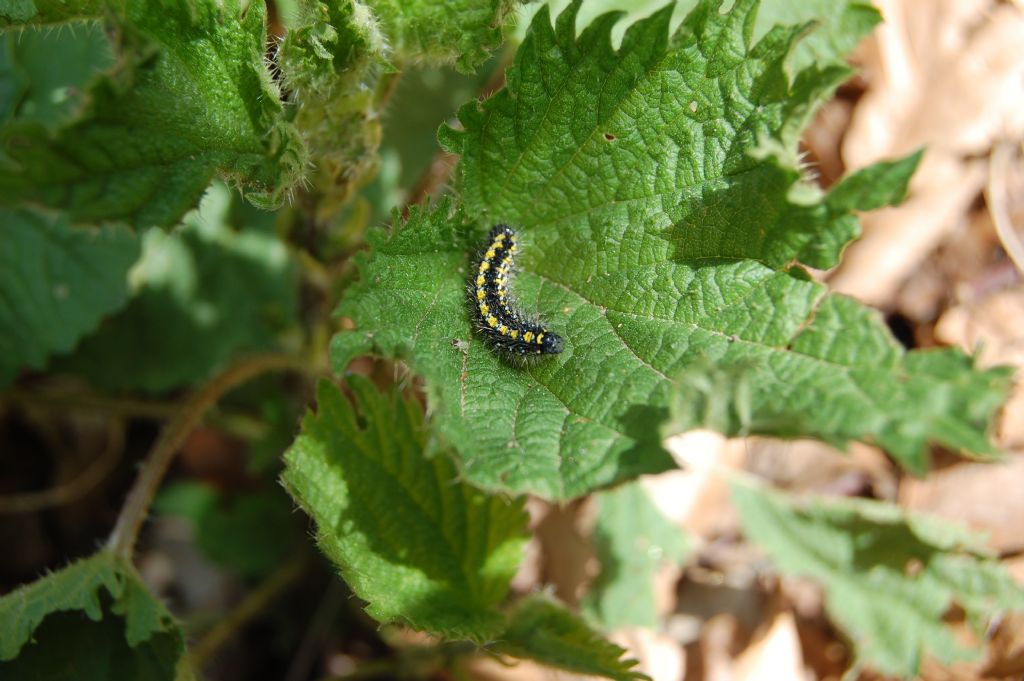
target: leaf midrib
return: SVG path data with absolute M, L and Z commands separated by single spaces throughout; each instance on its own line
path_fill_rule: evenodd
M 441 525 L 431 510 L 422 504 L 416 496 L 411 493 L 409 485 L 404 481 L 393 471 L 388 469 L 379 458 L 375 458 L 366 440 L 366 431 L 356 427 L 354 433 L 349 434 L 350 441 L 356 446 L 352 447 L 361 454 L 363 459 L 379 470 L 386 477 L 403 490 L 412 507 L 418 510 L 423 517 L 428 519 L 435 532 L 440 535 L 453 560 L 451 562 L 457 565 L 463 586 L 473 595 L 473 601 L 477 600 L 479 588 L 459 558 L 459 552 L 449 536 L 445 532 L 440 531 Z M 413 566 L 409 566 L 425 575 L 429 581 L 445 583 L 430 576 L 420 568 Z M 346 479 L 346 485 L 351 493 L 358 487 Z M 379 538 L 387 535 L 387 532 L 379 532 L 375 535 Z M 377 436 L 382 439 L 385 435 L 380 431 Z
M 751 346 L 798 356 L 849 372 L 858 368 L 780 346 L 771 345 L 746 339 L 702 326 L 695 322 L 682 321 L 662 316 L 642 314 L 617 308 L 606 303 L 598 303 L 588 298 L 568 284 L 557 280 L 551 275 L 533 271 L 535 276 L 578 297 L 582 302 L 596 309 L 602 309 L 646 321 L 659 322 L 679 326 L 686 325 L 702 331 L 729 339 L 736 343 L 747 344 Z M 823 289 L 800 328 L 805 328 L 807 321 L 813 319 L 820 307 L 829 296 Z M 741 297 L 730 303 L 729 307 L 741 305 L 747 298 L 761 290 L 760 286 L 753 286 Z M 649 266 L 638 266 L 615 271 L 616 273 L 627 272 L 631 270 L 657 266 L 653 264 Z M 734 259 L 734 262 L 747 262 L 754 259 Z M 788 342 L 795 340 L 797 333 L 788 338 Z M 720 312 L 725 308 L 716 308 L 714 312 Z

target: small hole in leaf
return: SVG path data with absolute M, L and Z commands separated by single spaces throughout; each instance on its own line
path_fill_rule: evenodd
M 614 141 L 616 138 L 613 134 L 605 132 L 604 135 L 605 140 L 610 141 Z

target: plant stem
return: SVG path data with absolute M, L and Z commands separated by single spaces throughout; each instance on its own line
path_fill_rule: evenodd
M 222 619 L 213 627 L 203 635 L 196 645 L 190 647 L 190 662 L 196 671 L 201 670 L 224 644 L 241 628 L 264 610 L 303 574 L 307 565 L 307 557 L 303 556 L 282 564 L 264 581 L 255 589 L 248 594 Z
M 391 98 L 394 94 L 400 81 L 403 70 L 383 74 L 378 83 L 375 94 L 375 101 L 377 110 L 382 111 L 386 108 Z
M 409 197 L 402 209 L 402 217 L 407 217 L 412 206 L 422 204 L 428 199 L 435 197 L 449 180 L 458 160 L 456 155 L 439 150 L 435 154 L 424 172 L 410 190 Z
M 207 410 L 228 391 L 258 375 L 269 371 L 288 370 L 308 371 L 308 361 L 295 355 L 267 354 L 242 359 L 217 376 L 185 402 L 173 418 L 167 423 L 151 449 L 121 510 L 114 528 L 107 542 L 107 548 L 126 560 L 130 559 L 141 528 L 157 490 L 174 457 L 186 438 L 198 424 Z
M 311 618 L 310 623 L 292 659 L 284 676 L 284 681 L 298 681 L 310 678 L 310 672 L 319 654 L 318 650 L 345 600 L 348 593 L 341 580 L 333 578 L 329 580 L 324 594 Z

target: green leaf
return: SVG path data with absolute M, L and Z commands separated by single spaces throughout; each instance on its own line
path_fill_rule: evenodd
M 902 202 L 906 195 L 910 178 L 923 156 L 923 151 L 919 151 L 904 158 L 891 162 L 883 162 L 867 167 L 840 181 L 830 192 L 828 198 L 829 207 L 835 211 L 872 210 Z
M 154 504 L 154 512 L 187 518 L 192 524 L 197 545 L 207 558 L 232 570 L 242 576 L 253 578 L 266 575 L 294 549 L 295 526 L 292 520 L 292 506 L 281 490 L 267 490 L 241 493 L 225 499 L 210 485 L 196 482 L 181 482 L 169 486 L 161 491 Z
M 810 435 L 841 448 L 852 439 L 868 439 L 889 450 L 908 470 L 921 475 L 929 468 L 928 441 L 939 441 L 956 450 L 991 457 L 1000 455 L 985 433 L 1003 402 L 1013 376 L 1007 367 L 978 371 L 971 359 L 952 349 L 903 352 L 885 331 L 876 313 L 861 308 L 854 300 L 839 296 L 828 296 L 819 304 L 812 322 L 790 343 L 790 354 L 781 358 L 748 352 L 728 362 L 709 354 L 696 358 L 674 384 L 669 417 L 660 432 L 665 437 L 695 428 L 709 427 L 729 435 L 760 433 L 796 438 Z M 765 379 L 771 372 L 780 372 L 774 381 Z M 824 366 L 814 366 L 817 357 Z
M 791 502 L 782 495 L 744 483 L 732 486 L 733 499 L 740 512 L 745 533 L 768 552 L 782 572 L 812 577 L 825 586 L 827 611 L 850 637 L 859 661 L 866 662 L 884 673 L 910 677 L 917 673 L 923 656 L 930 655 L 946 666 L 959 659 L 977 658 L 981 652 L 960 646 L 942 617 L 954 602 L 964 608 L 970 621 L 986 620 L 1007 609 L 1024 609 L 1024 593 L 997 561 L 978 541 L 976 533 L 938 520 L 907 514 L 892 504 L 863 500 Z
M 757 41 L 777 25 L 810 25 L 810 29 L 795 46 L 789 58 L 789 66 L 797 71 L 814 64 L 843 63 L 844 57 L 882 20 L 881 13 L 869 3 L 858 0 L 762 0 L 753 31 L 753 39 Z M 669 4 L 664 0 L 589 0 L 580 7 L 578 26 L 587 26 L 597 17 L 611 11 L 621 11 L 626 13 L 613 30 L 612 35 L 617 44 L 628 26 L 645 16 Z M 673 5 L 672 26 L 678 25 L 682 18 L 698 4 L 696 0 L 680 0 Z M 567 1 L 548 2 L 552 8 L 568 5 Z
M 285 121 L 279 95 L 263 60 L 266 43 L 264 2 L 253 2 L 243 11 L 238 0 L 222 3 L 209 0 L 173 4 L 156 0 L 131 0 L 117 3 L 39 3 L 40 14 L 32 20 L 102 18 L 104 32 L 112 37 L 116 66 L 87 83 L 77 115 L 58 126 L 43 124 L 29 112 L 17 108 L 0 121 L 0 204 L 39 203 L 68 210 L 75 221 L 126 219 L 139 227 L 173 225 L 195 205 L 215 174 L 232 181 L 253 201 L 265 206 L 277 205 L 302 175 L 306 152 L 293 126 Z M 92 44 L 95 28 L 84 32 L 63 30 L 48 38 L 32 38 L 62 44 L 47 54 L 38 54 L 34 72 L 63 73 L 68 56 L 85 43 Z M 7 33 L 4 41 L 17 41 L 18 35 Z M 29 27 L 26 32 L 52 30 Z
M 18 589 L 0 599 L 0 674 L 3 678 L 84 681 L 114 679 L 143 679 L 184 681 L 193 678 L 185 654 L 183 633 L 167 610 L 149 594 L 132 567 L 106 552 L 101 552 Z
M 743 0 L 723 15 L 715 2 L 702 2 L 670 40 L 669 8 L 631 26 L 617 52 L 608 42 L 615 15 L 598 18 L 576 39 L 574 6 L 559 17 L 556 29 L 541 10 L 507 74 L 508 88 L 485 101 L 466 104 L 458 115 L 464 130 L 441 129 L 442 142 L 462 156 L 457 184 L 466 209 L 453 211 L 446 203 L 428 212 L 416 212 L 389 237 L 372 235 L 370 254 L 359 259 L 361 282 L 348 290 L 339 310 L 359 328 L 338 340 L 332 360 L 339 371 L 354 352 L 369 351 L 404 360 L 424 378 L 437 427 L 459 453 L 465 478 L 481 487 L 565 498 L 674 465 L 661 448 L 659 435 L 680 373 L 699 364 L 749 372 L 748 389 L 734 414 L 750 416 L 747 424 L 728 423 L 728 431 L 815 437 L 840 445 L 855 439 L 879 443 L 915 472 L 924 469 L 929 440 L 982 455 L 993 452 L 984 433 L 1009 384 L 1006 370 L 978 371 L 957 351 L 905 354 L 876 313 L 828 292 L 794 262 L 830 268 L 860 228 L 850 209 L 900 197 L 917 157 L 851 177 L 833 197 L 804 181 L 797 164 L 797 134 L 816 104 L 848 73 L 842 67 L 806 68 L 791 83 L 784 68 L 790 46 L 802 29 L 776 29 L 752 45 L 755 3 Z M 475 338 L 464 293 L 469 261 L 491 224 L 513 224 L 522 236 L 515 291 L 524 311 L 537 313 L 566 340 L 566 352 L 519 368 L 504 363 Z M 895 187 L 869 190 L 865 180 L 883 177 Z
M 106 0 L 12 0 L 0 9 L 0 27 L 27 25 L 43 25 L 77 20 L 96 16 L 102 13 Z
M 152 508 L 153 514 L 189 518 L 197 523 L 212 508 L 216 506 L 219 496 L 216 489 L 211 485 L 198 482 L 187 481 L 183 482 L 173 482 L 162 487 L 153 502 Z
M 735 363 L 719 367 L 704 357 L 688 367 L 677 376 L 669 406 L 669 418 L 660 426 L 661 437 L 666 438 L 700 428 L 710 429 L 722 433 L 746 434 L 750 431 L 752 420 L 752 387 L 756 383 L 758 365 L 756 361 Z
M 354 396 L 355 410 L 338 388 L 324 380 L 317 389 L 318 413 L 305 416 L 300 435 L 285 455 L 284 485 L 316 523 L 319 546 L 338 567 L 353 591 L 368 602 L 368 613 L 380 622 L 402 621 L 414 627 L 448 637 L 484 641 L 500 631 L 505 619 L 496 608 L 504 599 L 524 549 L 526 518 L 521 502 L 486 495 L 457 480 L 457 471 L 445 455 L 424 456 L 426 433 L 421 405 L 394 393 L 381 394 L 366 379 L 351 375 L 348 382 Z
M 53 132 L 83 114 L 88 102 L 87 90 L 95 78 L 115 64 L 111 45 L 98 22 L 75 22 L 60 30 L 32 28 L 0 34 L 0 121 L 15 120 L 40 123 Z
M 37 12 L 33 0 L 9 0 L 4 5 L 0 5 L 0 25 L 9 22 L 17 23 L 26 22 L 33 18 Z
M 99 229 L 71 229 L 65 217 L 52 217 L 24 210 L 0 210 L 0 320 L 0 385 L 8 383 L 20 367 L 42 368 L 50 354 L 69 352 L 83 335 L 93 330 L 104 316 L 122 306 L 128 297 L 128 270 L 139 254 L 139 240 L 124 227 L 109 226 Z
M 669 8 L 633 25 L 616 53 L 607 37 L 617 15 L 606 15 L 593 22 L 577 40 L 573 36 L 575 5 L 561 15 L 554 31 L 545 12 L 539 13 L 507 74 L 508 88 L 481 104 L 472 101 L 458 112 L 464 131 L 442 128 L 441 138 L 451 151 L 461 154 L 460 184 L 467 207 L 481 224 L 505 219 L 527 231 L 545 232 L 542 248 L 573 226 L 575 239 L 564 247 L 588 248 L 574 258 L 588 264 L 601 240 L 624 235 L 622 222 L 647 222 L 645 232 L 663 236 L 642 254 L 677 260 L 716 257 L 762 257 L 772 264 L 786 263 L 799 251 L 785 240 L 794 227 L 777 222 L 783 210 L 795 210 L 786 199 L 799 174 L 785 156 L 795 154 L 795 132 L 814 104 L 846 74 L 846 70 L 806 70 L 791 87 L 781 66 L 798 31 L 775 30 L 756 45 L 750 45 L 755 3 L 743 0 L 729 14 L 719 15 L 716 3 L 704 2 L 690 15 L 670 45 L 668 32 Z M 758 159 L 751 153 L 790 132 L 775 149 Z M 639 246 L 629 239 L 608 255 Z M 739 196 L 745 199 L 731 211 L 724 201 Z M 746 213 L 753 204 L 762 210 L 758 220 Z M 726 233 L 723 218 L 739 222 Z M 816 224 L 814 231 L 828 231 L 832 224 Z
M 459 70 L 468 72 L 489 57 L 491 52 L 501 44 L 503 38 L 502 31 L 511 15 L 514 4 L 511 0 L 450 0 L 442 3 L 434 0 L 366 0 L 380 20 L 384 31 L 391 40 L 396 60 L 401 63 L 423 63 L 436 65 L 454 62 Z
M 680 564 L 689 549 L 686 536 L 662 514 L 652 501 L 640 483 L 634 482 L 597 495 L 598 517 L 593 540 L 601 569 L 584 604 L 587 612 L 607 629 L 635 626 L 655 628 L 658 621 L 652 582 L 659 567 L 664 564 Z
M 298 288 L 296 265 L 271 225 L 234 224 L 232 204 L 235 194 L 219 182 L 213 185 L 197 211 L 189 215 L 180 227 L 169 233 L 154 228 L 142 236 L 142 257 L 131 273 L 134 295 L 126 308 L 83 342 L 76 353 L 60 366 L 82 373 L 105 390 L 141 389 L 157 392 L 204 379 L 239 353 L 277 347 L 281 332 L 296 324 Z
M 603 638 L 591 629 L 578 617 L 549 597 L 538 594 L 520 600 L 509 614 L 509 625 L 498 641 L 488 647 L 494 652 L 536 661 L 546 665 L 568 670 L 576 673 L 592 675 L 623 681 L 649 678 L 631 668 L 637 663 L 631 659 L 622 659 L 625 650 Z
M 863 0 L 763 0 L 755 27 L 755 36 L 765 35 L 774 25 L 800 25 L 812 22 L 811 29 L 795 47 L 789 61 L 789 66 L 797 71 L 815 64 L 841 62 L 874 27 L 882 21 L 882 15 L 871 3 Z

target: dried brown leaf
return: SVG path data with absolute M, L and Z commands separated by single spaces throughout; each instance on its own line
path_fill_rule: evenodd
M 856 107 L 842 148 L 847 170 L 855 170 L 879 160 L 901 156 L 923 145 L 929 149 L 911 186 L 910 198 L 903 206 L 871 214 L 864 219 L 865 238 L 851 247 L 842 267 L 831 280 L 836 289 L 877 305 L 888 304 L 899 286 L 963 218 L 983 187 L 987 167 L 976 157 L 987 154 L 997 140 L 1024 134 L 1024 13 L 1020 8 L 989 0 L 875 0 L 886 19 L 861 54 L 869 88 Z

